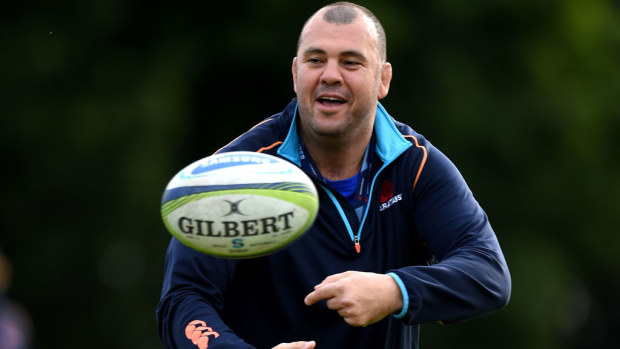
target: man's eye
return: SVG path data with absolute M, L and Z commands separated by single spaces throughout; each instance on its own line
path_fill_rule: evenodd
M 309 58 L 307 61 L 308 63 L 317 64 L 321 63 L 321 60 L 318 58 Z
M 355 61 L 345 61 L 344 64 L 348 66 L 356 66 L 360 64 L 359 62 Z

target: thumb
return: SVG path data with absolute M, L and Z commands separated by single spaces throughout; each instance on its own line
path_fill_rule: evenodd
M 311 349 L 315 348 L 316 344 L 314 341 L 307 341 L 309 342 L 305 342 L 304 349 Z

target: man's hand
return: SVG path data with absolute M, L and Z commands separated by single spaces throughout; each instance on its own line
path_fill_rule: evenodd
M 394 279 L 390 275 L 365 272 L 348 271 L 343 273 L 331 275 L 314 287 L 314 291 L 308 294 L 304 301 L 306 305 L 312 305 L 324 299 L 329 309 L 337 310 L 347 323 L 353 326 L 366 326 L 376 322 L 391 314 L 400 311 L 403 305 L 402 295 L 399 287 Z
M 271 349 L 311 349 L 315 348 L 316 344 L 314 341 L 297 341 L 299 342 L 287 343 L 282 343 Z

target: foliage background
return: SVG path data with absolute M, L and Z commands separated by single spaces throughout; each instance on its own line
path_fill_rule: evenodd
M 3 196 L 0 246 L 13 264 L 14 277 L 7 295 L 25 306 L 32 317 L 36 348 L 158 348 L 154 312 L 159 295 L 164 252 L 169 238 L 159 218 L 159 199 L 168 179 L 187 163 L 208 155 L 262 119 L 281 110 L 293 95 L 290 65 L 303 21 L 323 4 L 288 1 L 142 1 L 136 0 L 68 1 L 12 2 L 0 4 L 0 98 Z M 395 70 L 390 95 L 382 102 L 392 114 L 426 136 L 458 165 L 494 225 L 514 277 L 511 304 L 500 312 L 456 325 L 424 324 L 422 331 L 422 348 L 607 348 L 620 342 L 620 136 L 620 3 L 610 0 L 445 0 L 423 1 L 359 1 L 375 12 L 384 24 L 388 37 L 388 57 Z

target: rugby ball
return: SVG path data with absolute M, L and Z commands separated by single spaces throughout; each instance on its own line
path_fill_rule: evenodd
M 287 246 L 304 234 L 314 221 L 318 211 L 318 197 L 316 188 L 311 180 L 300 168 L 285 160 L 271 155 L 252 152 L 227 152 L 213 155 L 197 161 L 184 168 L 171 179 L 164 191 L 161 204 L 161 213 L 164 224 L 169 232 L 184 244 L 200 252 L 221 258 L 252 258 L 269 254 Z

